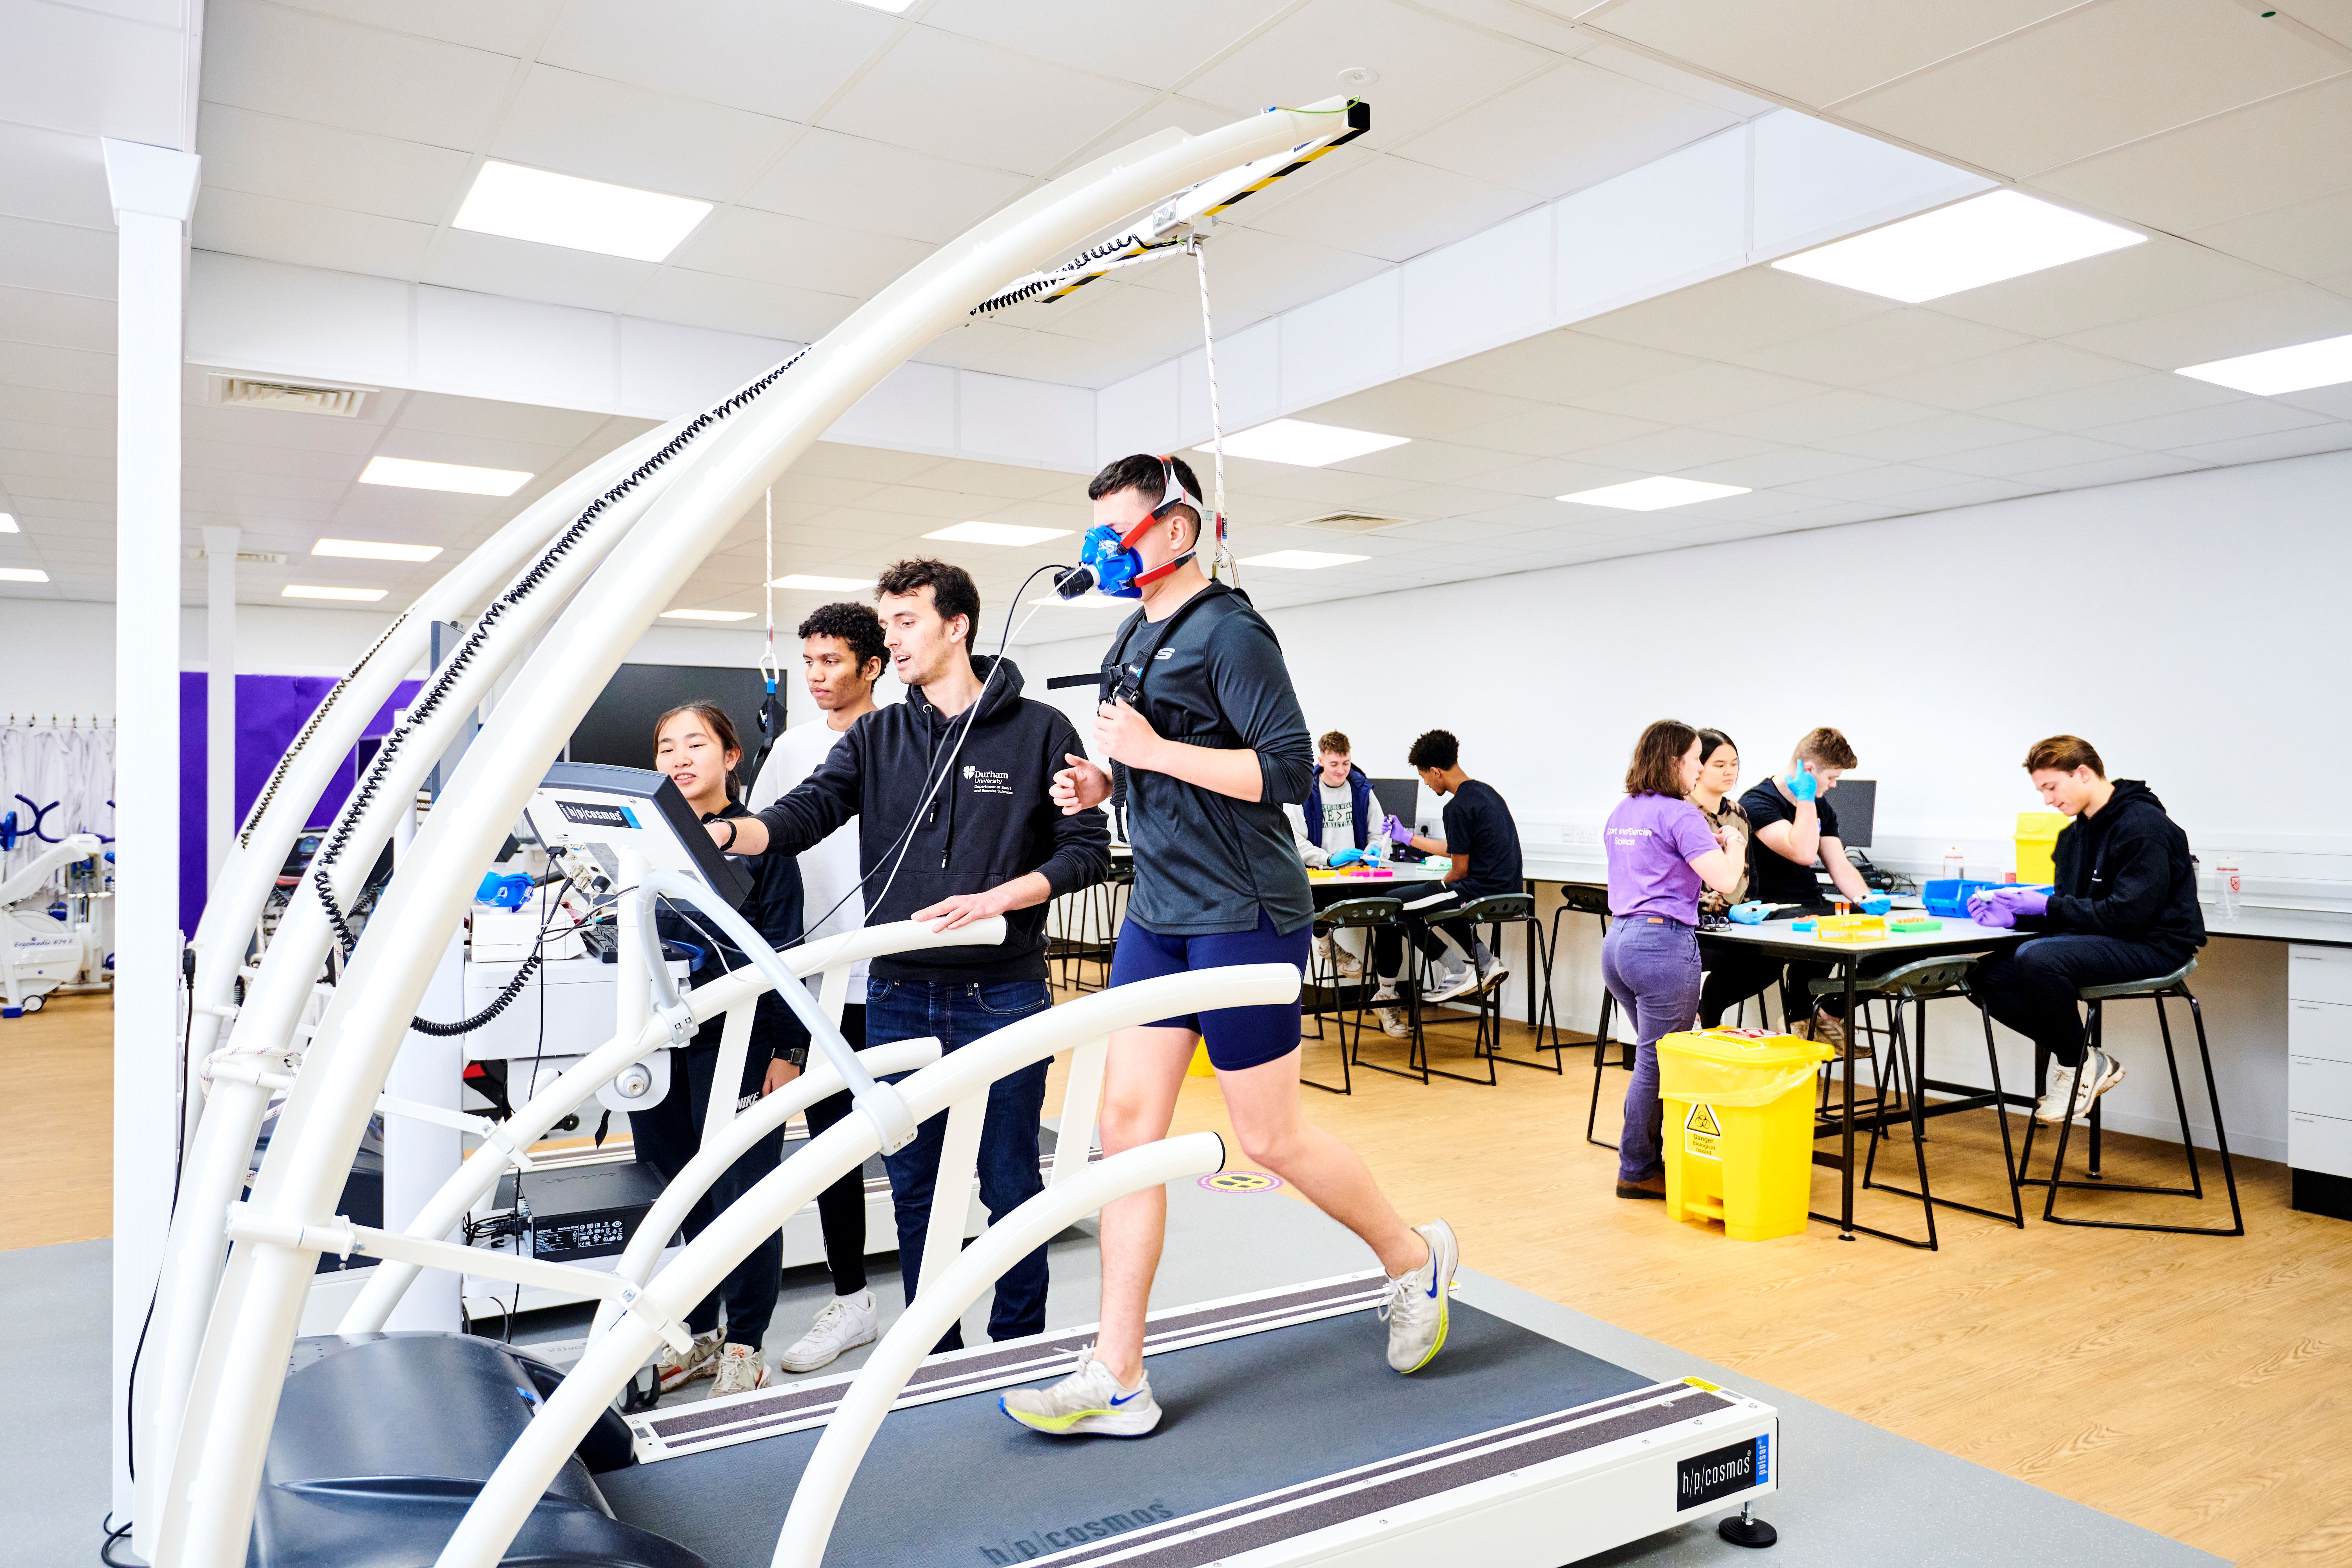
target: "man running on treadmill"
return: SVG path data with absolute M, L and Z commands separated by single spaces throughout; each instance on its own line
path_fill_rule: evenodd
M 1114 637 L 1094 738 L 1118 776 L 1073 753 L 1052 791 L 1065 813 L 1091 812 L 1122 791 L 1138 875 L 1109 975 L 1112 986 L 1175 973 L 1261 962 L 1306 966 L 1314 907 L 1282 806 L 1304 796 L 1315 764 L 1310 737 L 1274 633 L 1241 594 L 1209 581 L 1198 561 L 1205 513 L 1192 468 L 1181 459 L 1134 455 L 1109 465 L 1089 485 L 1095 521 L 1131 553 L 1140 609 Z M 1166 1137 L 1197 1037 L 1204 1041 L 1244 1157 L 1287 1181 L 1370 1245 L 1389 1275 L 1387 1360 L 1401 1373 L 1425 1367 L 1444 1343 L 1457 1244 L 1444 1220 L 1409 1228 L 1352 1149 L 1302 1117 L 1299 1072 L 1300 1008 L 1297 1001 L 1166 1018 L 1112 1037 L 1100 1124 L 1106 1155 Z M 1098 1341 L 1058 1384 L 1006 1393 L 1001 1406 L 1021 1424 L 1047 1434 L 1146 1435 L 1160 1419 L 1142 1363 L 1147 1302 L 1165 1237 L 1166 1192 L 1156 1185 L 1106 1205 L 1100 1233 L 1103 1297 Z

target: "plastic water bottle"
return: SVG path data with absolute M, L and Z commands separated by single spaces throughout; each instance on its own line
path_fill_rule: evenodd
M 2242 889 L 2241 869 L 2231 857 L 2220 862 L 2216 865 L 2217 900 L 2217 913 L 2223 918 L 2234 918 L 2240 915 Z
M 1964 879 L 1965 870 L 1960 848 L 1956 845 L 1946 849 L 1942 861 L 1942 875 L 1945 879 L 1957 881 Z

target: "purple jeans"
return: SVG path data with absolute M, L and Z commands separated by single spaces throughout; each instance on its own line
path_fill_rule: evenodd
M 1695 927 L 1664 918 L 1637 916 L 1612 921 L 1602 944 L 1603 981 L 1637 1040 L 1634 1070 L 1624 1101 L 1624 1120 L 1620 1146 L 1620 1180 L 1635 1183 L 1662 1173 L 1662 1114 L 1655 1042 L 1666 1034 L 1689 1028 L 1695 1020 L 1703 973 Z

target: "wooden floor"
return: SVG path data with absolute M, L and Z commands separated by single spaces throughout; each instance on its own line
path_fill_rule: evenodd
M 2352 1226 L 2288 1211 L 2281 1166 L 2240 1161 L 2250 1236 L 2235 1240 L 2002 1226 L 1946 1211 L 1938 1254 L 1811 1226 L 1804 1236 L 1748 1245 L 1613 1196 L 1614 1155 L 1583 1141 L 1591 1070 L 1572 1056 L 1567 1078 L 1508 1068 L 1499 1088 L 1415 1083 L 1360 1071 L 1352 1098 L 1307 1092 L 1309 1115 L 1358 1148 L 1411 1220 L 1443 1214 L 1462 1237 L 1465 1264 L 1899 1433 L 2246 1564 L 2352 1563 L 2352 1498 L 2340 1479 L 2352 1446 Z M 110 1013 L 104 999 L 68 998 L 39 1016 L 0 1023 L 7 1084 L 0 1109 L 0 1247 L 22 1247 L 107 1235 L 110 1220 L 107 1138 Z M 1934 1122 L 1929 1151 L 1940 1190 L 1992 1205 L 2000 1194 L 1998 1137 L 1988 1112 Z M 1177 1130 L 1229 1130 L 1213 1081 L 1188 1080 Z M 2110 1176 L 2160 1175 L 2155 1146 L 2110 1140 Z M 1869 1193 L 1861 1217 L 1888 1229 L 1916 1229 L 1917 1205 Z M 1308 1044 L 1307 1071 L 1337 1082 L 1336 1047 Z M 1612 1138 L 1624 1076 L 1610 1073 L 1600 1131 Z M 1815 1207 L 1834 1205 L 1834 1174 L 1816 1175 Z M 1870 1497 L 1856 1504 L 1899 1513 L 1901 1498 Z

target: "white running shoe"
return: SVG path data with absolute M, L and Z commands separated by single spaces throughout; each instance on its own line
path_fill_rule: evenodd
M 1362 960 L 1345 944 L 1335 941 L 1333 945 L 1336 972 L 1342 978 L 1360 978 L 1362 973 Z
M 2057 1125 L 2064 1120 L 2068 1102 L 2076 1089 L 2077 1070 L 2053 1061 L 2048 1077 L 2046 1091 L 2035 1109 L 2035 1119 L 2045 1125 Z
M 821 1309 L 810 1329 L 778 1358 L 782 1370 L 794 1373 L 814 1371 L 828 1364 L 848 1351 L 875 1342 L 878 1331 L 878 1311 L 871 1290 L 862 1290 L 855 1297 L 835 1297 Z
M 1381 980 L 1370 1001 L 1374 1005 L 1396 1002 L 1401 998 L 1395 979 Z
M 1441 1218 L 1415 1228 L 1427 1243 L 1431 1258 L 1421 1268 L 1390 1281 L 1387 1296 L 1377 1312 L 1389 1322 L 1388 1362 L 1393 1370 L 1406 1374 L 1424 1367 L 1442 1349 L 1448 1331 L 1450 1288 L 1458 1261 L 1458 1245 L 1449 1225 Z
M 1508 977 L 1510 971 L 1498 953 L 1491 954 L 1486 964 L 1480 968 L 1478 975 L 1478 988 L 1482 993 L 1491 991 L 1503 984 Z
M 769 1380 L 769 1369 L 759 1347 L 730 1342 L 725 1344 L 714 1361 L 717 1369 L 710 1398 L 751 1391 L 766 1385 Z
M 1094 1434 L 1139 1437 L 1154 1430 L 1162 1414 L 1150 1391 L 1147 1373 L 1133 1389 L 1124 1388 L 1088 1347 L 1080 1353 L 1078 1370 L 1049 1387 L 1015 1389 L 1000 1395 L 1000 1407 L 1010 1418 L 1037 1432 L 1057 1436 Z
M 2078 1121 L 2087 1118 L 2095 1100 L 2120 1083 L 2125 1076 L 2125 1069 L 2112 1056 L 2102 1049 L 2087 1049 L 2083 1066 L 2076 1075 L 2076 1097 L 2073 1113 Z
M 1412 1032 L 1405 1010 L 1395 1006 L 1382 1006 L 1374 1011 L 1385 1034 L 1392 1037 L 1408 1037 Z
M 660 1393 L 667 1394 L 693 1381 L 715 1375 L 718 1370 L 716 1363 L 724 1342 L 723 1330 L 714 1330 L 695 1336 L 688 1352 L 682 1354 L 666 1345 L 656 1363 Z
M 1423 993 L 1423 1002 L 1432 1004 L 1441 1003 L 1476 989 L 1479 984 L 1476 971 L 1466 963 L 1459 967 L 1443 970 L 1433 986 Z

